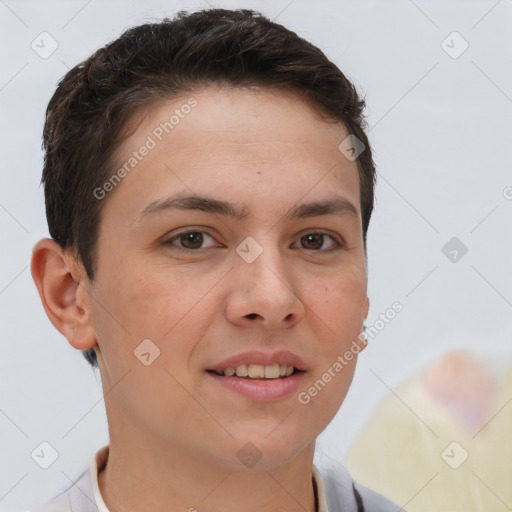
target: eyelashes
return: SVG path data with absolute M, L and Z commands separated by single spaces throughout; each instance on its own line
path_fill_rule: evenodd
M 300 248 L 308 251 L 321 253 L 330 252 L 334 250 L 346 248 L 345 244 L 340 240 L 338 235 L 322 230 L 312 230 L 300 234 L 296 243 L 303 244 Z M 190 253 L 196 253 L 203 250 L 212 248 L 212 246 L 204 247 L 203 245 L 208 239 L 213 240 L 215 239 L 205 231 L 196 229 L 191 229 L 177 234 L 163 242 L 164 245 Z M 331 241 L 326 244 L 330 246 L 327 249 L 323 248 L 327 241 Z M 312 243 L 313 247 L 306 246 Z
M 204 241 L 204 235 L 209 238 L 213 240 L 214 239 L 210 235 L 203 231 L 196 230 L 183 232 L 169 239 L 165 243 L 164 241 L 165 245 L 177 245 L 172 243 L 176 240 L 182 241 L 182 239 L 186 240 L 187 236 L 189 238 L 187 242 L 192 242 L 192 245 L 199 243 L 202 244 Z M 176 246 L 183 249 L 194 252 L 200 249 L 204 249 L 204 247 L 199 247 L 189 248 L 191 247 Z M 194 235 L 196 236 L 191 236 L 189 235 Z M 200 235 L 199 238 L 197 235 Z

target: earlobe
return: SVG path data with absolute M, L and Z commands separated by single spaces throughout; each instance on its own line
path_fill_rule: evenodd
M 53 239 L 43 239 L 38 242 L 34 248 L 31 261 L 31 273 L 44 308 L 51 322 L 68 340 L 73 347 L 83 350 L 96 346 L 96 337 L 90 321 L 90 301 L 87 293 L 80 293 L 82 285 L 80 281 L 85 273 L 81 271 L 80 265 L 73 257 L 70 249 L 62 249 Z
M 364 303 L 364 317 L 363 321 L 365 321 L 367 318 L 368 317 L 370 304 L 369 297 L 367 296 Z
M 368 297 L 366 297 L 363 307 L 362 329 L 360 334 L 358 337 L 358 344 L 361 352 L 365 349 L 368 343 L 368 339 L 366 333 L 366 327 L 365 322 L 368 316 L 370 303 Z

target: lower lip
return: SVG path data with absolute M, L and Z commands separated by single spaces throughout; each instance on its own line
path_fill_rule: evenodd
M 297 392 L 306 372 L 302 371 L 285 378 L 262 380 L 255 379 L 251 380 L 243 378 L 223 376 L 210 372 L 206 372 L 210 377 L 214 379 L 222 385 L 231 390 L 255 401 L 263 402 L 276 401 L 287 397 L 292 394 Z

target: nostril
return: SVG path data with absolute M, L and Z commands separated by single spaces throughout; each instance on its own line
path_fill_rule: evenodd
M 246 315 L 247 317 L 248 318 L 253 319 L 258 317 L 258 314 L 252 313 L 254 314 L 250 314 Z

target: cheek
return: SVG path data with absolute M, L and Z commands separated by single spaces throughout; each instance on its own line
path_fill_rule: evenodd
M 156 362 L 184 376 L 187 371 L 187 362 L 196 345 L 208 330 L 219 307 L 219 301 L 212 302 L 212 298 L 215 294 L 215 288 L 223 274 L 215 271 L 207 272 L 171 269 L 166 266 L 124 266 L 98 293 L 97 317 L 95 323 L 96 331 L 106 358 L 117 366 L 111 369 L 118 374 L 140 364 L 134 357 L 134 353 L 144 340 L 151 340 L 160 352 Z
M 163 265 L 155 265 L 151 267 L 141 265 L 125 266 L 103 287 L 104 303 L 109 305 L 109 309 L 116 318 L 135 338 L 149 338 L 153 337 L 158 340 L 164 338 L 166 333 L 180 323 L 194 308 L 200 301 L 208 287 L 210 279 L 204 279 L 192 276 L 189 272 L 168 268 Z
M 333 333 L 347 333 L 354 329 L 360 329 L 367 295 L 366 276 L 358 267 L 346 269 L 339 269 L 320 279 L 314 276 L 309 278 L 306 288 L 315 291 L 306 294 L 312 311 L 317 316 L 319 321 L 325 321 L 326 327 L 330 327 Z
M 310 317 L 318 343 L 317 363 L 305 387 L 301 389 L 302 394 L 297 397 L 301 407 L 306 407 L 310 414 L 317 418 L 319 422 L 326 425 L 332 420 L 346 396 L 353 378 L 358 354 L 361 349 L 358 337 L 360 335 L 366 297 L 366 274 L 357 267 L 340 269 L 333 273 L 328 280 L 324 279 L 314 295 L 310 295 L 312 313 Z

